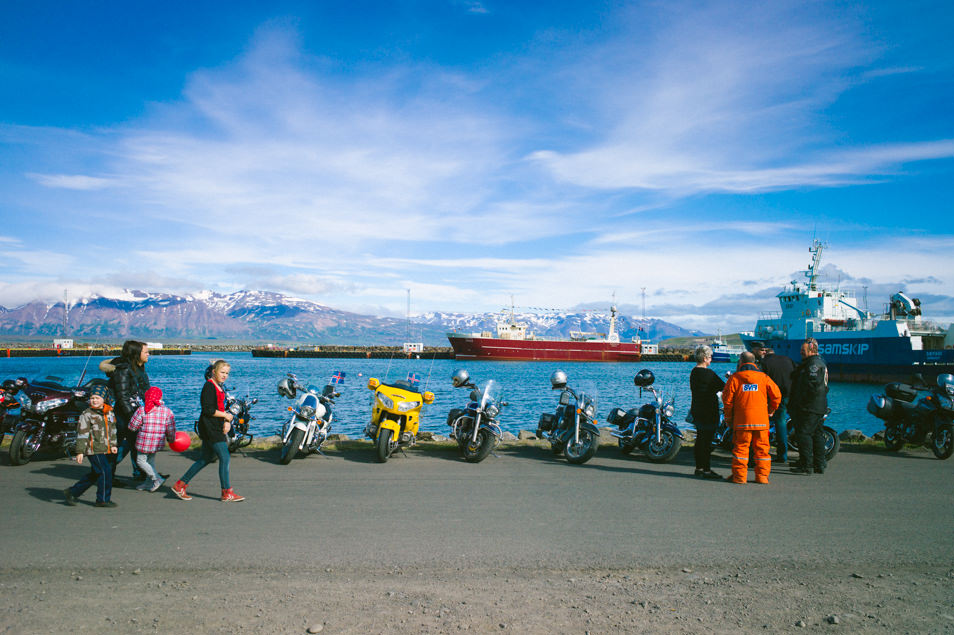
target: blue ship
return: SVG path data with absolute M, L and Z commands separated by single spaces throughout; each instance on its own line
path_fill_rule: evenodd
M 828 365 L 830 378 L 834 380 L 867 382 L 910 381 L 913 375 L 920 373 L 926 381 L 933 382 L 939 373 L 954 373 L 954 324 L 946 330 L 935 324 L 922 320 L 920 301 L 901 292 L 892 295 L 882 314 L 873 314 L 859 307 L 852 291 L 821 288 L 815 283 L 823 251 L 827 245 L 815 240 L 809 250 L 813 260 L 804 273 L 808 283 L 800 284 L 795 281 L 777 295 L 781 311 L 762 314 L 756 324 L 754 333 L 742 333 L 741 338 L 747 349 L 754 342 L 760 342 L 798 362 L 801 358 L 800 346 L 807 337 L 813 337 L 819 342 L 819 353 Z

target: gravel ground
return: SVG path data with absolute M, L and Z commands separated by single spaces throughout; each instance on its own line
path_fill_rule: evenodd
M 607 446 L 587 466 L 571 466 L 532 444 L 504 447 L 480 465 L 464 464 L 446 447 L 417 448 L 382 465 L 374 463 L 370 446 L 353 445 L 279 467 L 272 452 L 255 452 L 233 458 L 233 485 L 250 500 L 233 505 L 218 502 L 214 467 L 206 470 L 193 481 L 194 501 L 182 502 L 167 492 L 114 491 L 117 509 L 92 508 L 92 490 L 76 508 L 63 505 L 61 491 L 86 470 L 64 459 L 39 460 L 21 467 L 0 464 L 0 541 L 0 633 L 76 632 L 286 632 L 290 633 L 519 632 L 870 632 L 954 633 L 954 524 L 951 464 L 919 449 L 892 455 L 876 448 L 846 446 L 823 476 L 799 477 L 777 467 L 768 486 L 704 482 L 691 478 L 691 450 L 685 450 L 672 465 L 654 465 L 637 456 L 623 457 Z M 157 463 L 176 477 L 189 466 L 189 458 L 164 452 Z M 729 458 L 721 452 L 714 463 L 725 474 Z

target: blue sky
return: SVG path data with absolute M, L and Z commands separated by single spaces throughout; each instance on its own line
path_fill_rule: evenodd
M 485 311 L 509 305 L 561 308 L 616 300 L 638 307 L 645 287 L 647 314 L 712 332 L 751 328 L 759 312 L 778 308 L 773 295 L 806 264 L 813 235 L 830 242 L 825 259 L 833 283 L 866 290 L 872 310 L 901 288 L 923 300 L 927 316 L 948 323 L 954 318 L 954 48 L 954 5 L 948 3 L 742 2 L 445 2 L 267 3 L 2 3 L 0 16 L 0 304 L 11 308 L 30 300 L 118 294 L 125 288 L 173 292 L 271 290 L 358 312 L 403 315 L 409 287 L 414 311 Z

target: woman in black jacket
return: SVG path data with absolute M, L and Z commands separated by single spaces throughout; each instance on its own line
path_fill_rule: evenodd
M 230 485 L 230 455 L 228 447 L 228 434 L 233 416 L 225 410 L 225 392 L 224 383 L 230 374 L 230 366 L 224 359 L 213 362 L 211 376 L 204 384 L 200 396 L 201 412 L 198 424 L 198 430 L 202 443 L 201 456 L 172 488 L 173 493 L 182 500 L 192 500 L 186 490 L 188 482 L 217 456 L 219 465 L 219 478 L 222 491 L 221 501 L 226 502 L 238 502 L 246 499 L 234 492 Z
M 142 478 L 142 473 L 136 464 L 137 453 L 135 449 L 136 433 L 129 431 L 128 424 L 137 408 L 143 403 L 145 392 L 151 385 L 145 367 L 150 355 L 148 347 L 144 342 L 129 339 L 124 343 L 120 357 L 100 363 L 99 367 L 107 374 L 115 401 L 114 410 L 116 418 L 119 444 L 115 455 L 114 476 L 116 466 L 129 453 L 133 467 L 133 478 Z
M 719 423 L 719 408 L 718 393 L 724 388 L 724 383 L 717 373 L 709 368 L 712 358 L 712 349 L 706 345 L 696 349 L 694 356 L 697 364 L 690 373 L 691 404 L 690 414 L 697 431 L 694 448 L 695 466 L 695 477 L 717 479 L 722 478 L 711 470 L 711 457 L 713 437 Z

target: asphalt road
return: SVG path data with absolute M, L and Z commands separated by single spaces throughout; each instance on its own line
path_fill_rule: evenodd
M 673 464 L 654 465 L 637 455 L 624 457 L 607 445 L 586 465 L 573 467 L 541 447 L 515 446 L 501 449 L 481 464 L 465 464 L 451 448 L 416 448 L 383 464 L 375 463 L 370 445 L 277 465 L 275 452 L 255 452 L 232 458 L 232 486 L 249 500 L 235 504 L 219 503 L 216 467 L 209 466 L 192 482 L 193 501 L 181 502 L 165 488 L 153 494 L 126 489 L 113 491 L 117 509 L 94 508 L 92 488 L 76 508 L 64 505 L 61 491 L 88 470 L 65 459 L 36 460 L 23 467 L 10 466 L 4 451 L 0 456 L 1 568 L 60 567 L 107 561 L 118 567 L 173 566 L 177 567 L 346 566 L 379 567 L 434 566 L 585 567 L 700 566 L 771 560 L 804 564 L 851 566 L 853 562 L 948 565 L 954 562 L 954 461 L 938 461 L 927 451 L 913 450 L 894 455 L 880 450 L 844 448 L 823 476 L 793 476 L 785 466 L 775 469 L 768 487 L 693 479 L 691 450 L 684 450 Z M 163 451 L 157 465 L 174 480 L 188 468 L 189 458 Z M 727 474 L 728 455 L 717 451 L 713 467 Z M 128 461 L 119 467 L 121 477 L 131 473 Z

